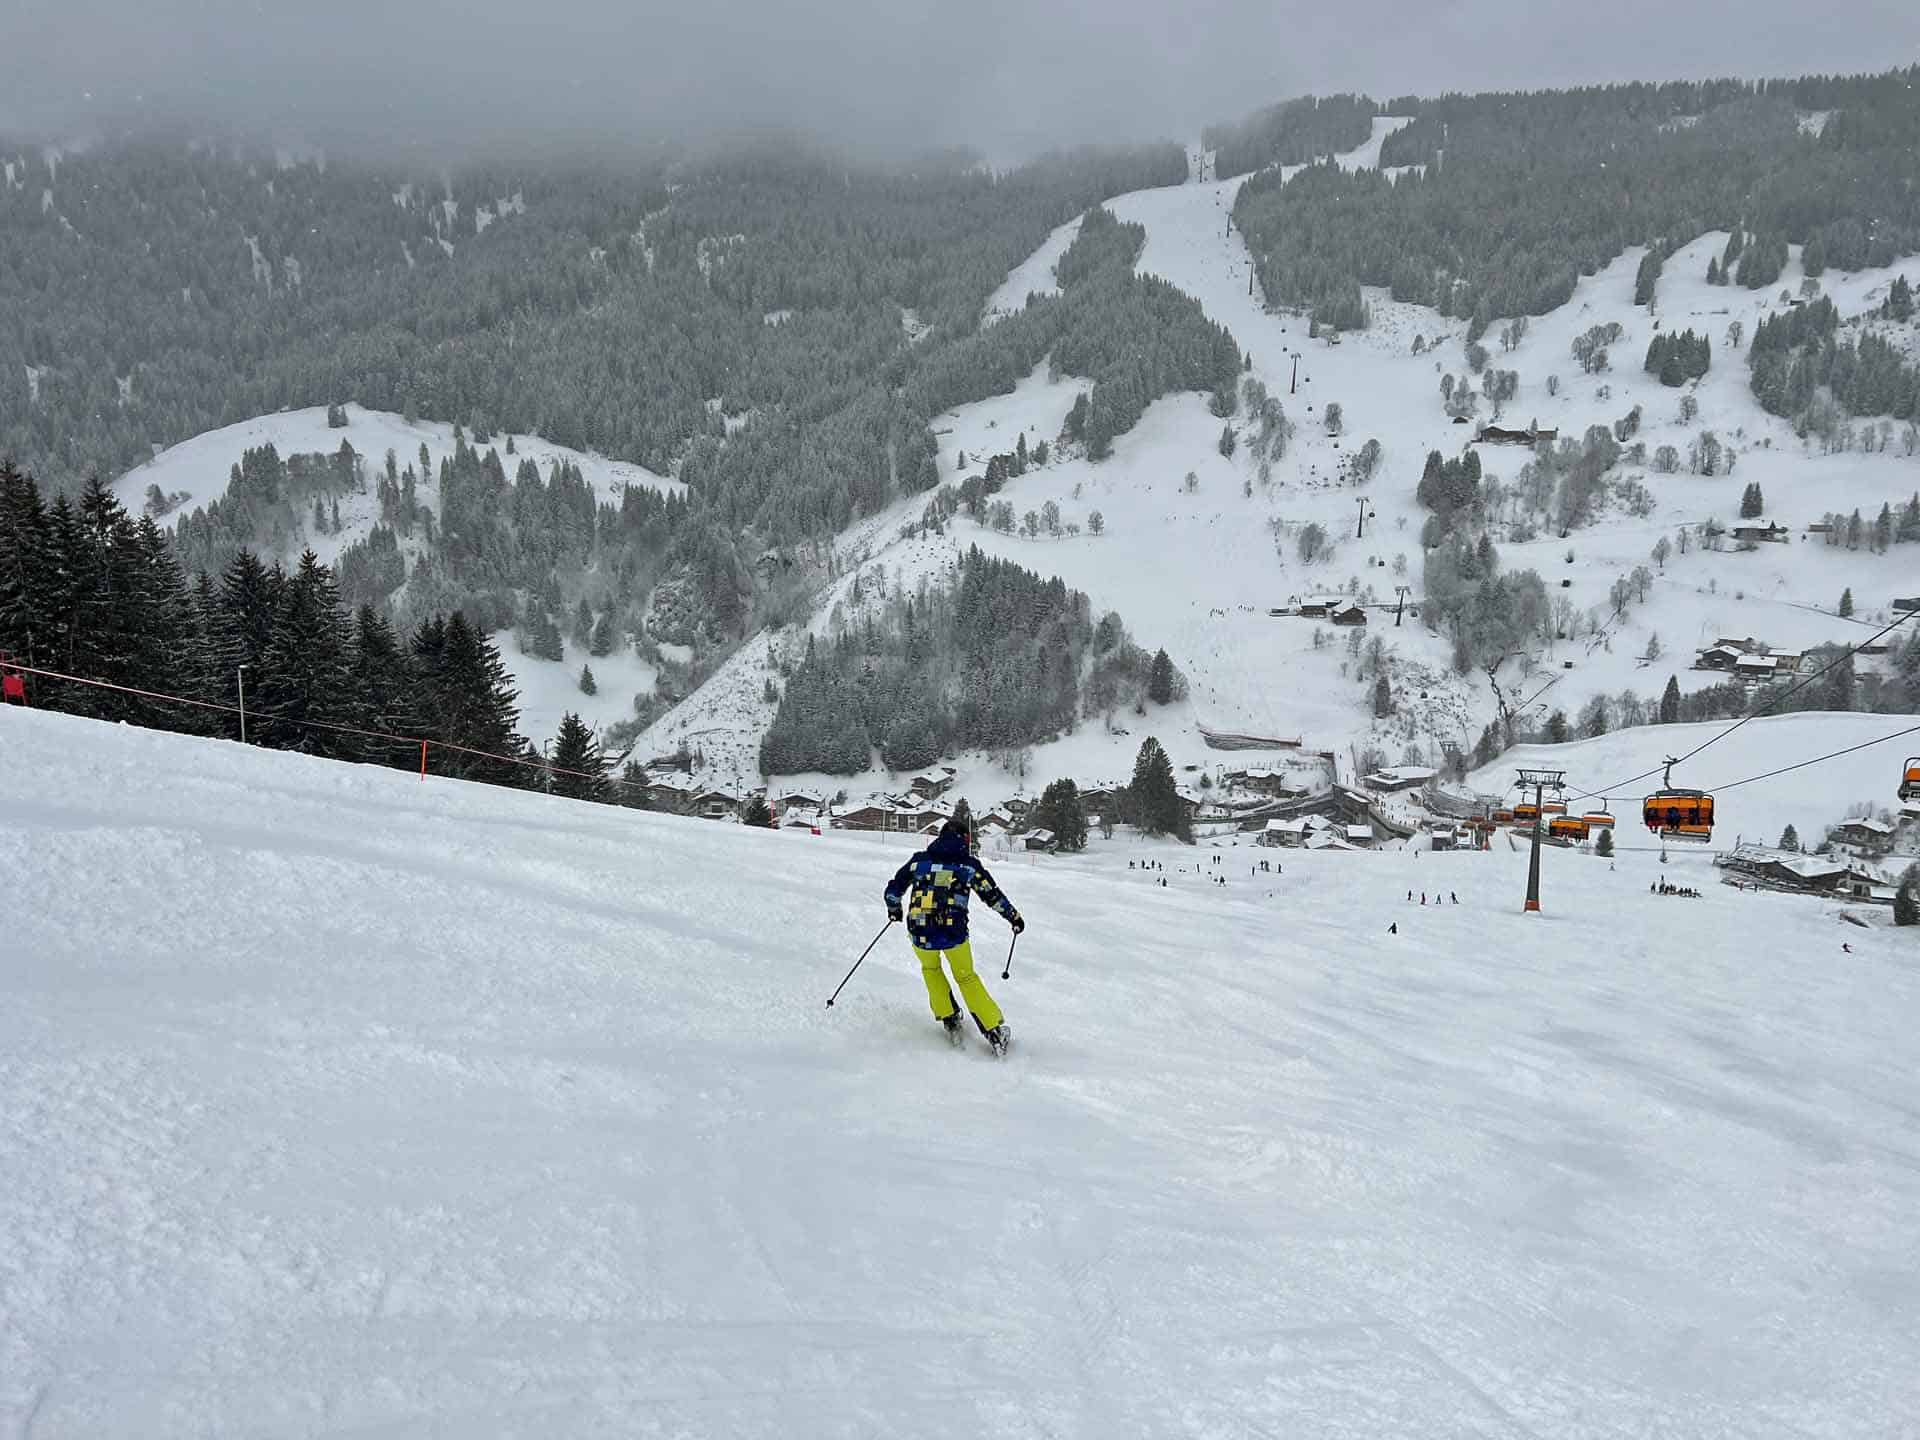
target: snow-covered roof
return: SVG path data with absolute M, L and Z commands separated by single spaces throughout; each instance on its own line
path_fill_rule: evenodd
M 1735 662 L 1735 668 L 1754 671 L 1765 670 L 1770 671 L 1777 668 L 1778 657 L 1770 655 L 1741 655 Z
M 1366 781 L 1401 785 L 1425 781 L 1434 778 L 1438 772 L 1436 768 L 1416 765 L 1382 767 L 1365 777 Z
M 1028 833 L 1024 838 L 1030 842 L 1051 843 L 1054 837 L 1053 832 L 1043 828 L 1036 828 Z
M 1891 824 L 1872 817 L 1860 817 L 1844 821 L 1839 828 L 1845 829 L 1849 828 L 1862 829 L 1874 834 L 1891 835 L 1895 827 Z
M 1308 828 L 1308 822 L 1302 819 L 1290 820 L 1271 819 L 1265 822 L 1264 831 L 1271 834 L 1304 834 Z
M 1344 827 L 1344 837 L 1351 841 L 1370 841 L 1374 838 L 1371 826 L 1350 824 Z

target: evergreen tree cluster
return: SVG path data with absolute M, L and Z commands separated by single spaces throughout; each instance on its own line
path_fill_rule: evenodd
M 1275 168 L 1250 177 L 1233 209 L 1268 295 L 1346 328 L 1365 321 L 1359 285 L 1389 286 L 1397 300 L 1428 304 L 1469 321 L 1473 339 L 1497 317 L 1544 314 L 1567 301 L 1579 276 L 1596 273 L 1624 249 L 1720 229 L 1754 234 L 1735 278 L 1755 288 L 1775 281 L 1787 242 L 1818 244 L 1825 263 L 1851 270 L 1885 264 L 1920 247 L 1920 73 L 1911 68 L 1874 76 L 1622 85 L 1519 94 L 1494 93 L 1389 100 L 1386 113 L 1415 115 L 1413 122 L 1384 141 L 1378 172 L 1317 163 L 1288 180 Z M 1798 115 L 1809 108 L 1835 112 L 1818 136 L 1802 130 Z M 1389 168 L 1417 164 L 1426 169 L 1392 175 Z
M 760 749 L 760 769 L 767 775 L 812 771 L 851 775 L 869 767 L 876 751 L 891 770 L 916 769 L 960 748 L 1008 749 L 1044 742 L 1074 729 L 1081 716 L 1140 701 L 1152 681 L 1153 662 L 1129 640 L 1117 614 L 1093 621 L 1085 595 L 972 547 L 951 586 L 890 597 L 856 594 L 857 609 L 827 641 L 809 637 L 807 653 L 788 680 Z
M 1707 337 L 1688 329 L 1682 332 L 1656 334 L 1649 345 L 1643 368 L 1648 373 L 1656 375 L 1663 385 L 1676 388 L 1707 373 L 1711 363 L 1711 345 Z
M 1382 112 L 1378 104 L 1364 95 L 1341 94 L 1322 97 L 1304 96 L 1263 108 L 1238 123 L 1209 125 L 1203 132 L 1202 145 L 1215 151 L 1216 178 L 1226 179 L 1271 165 L 1296 165 L 1357 148 L 1369 139 L 1373 117 Z
M 1889 416 L 1900 421 L 1920 418 L 1920 367 L 1909 362 L 1900 348 L 1880 334 L 1865 330 L 1855 339 L 1838 337 L 1839 313 L 1829 298 L 1823 298 L 1758 322 L 1749 348 L 1750 384 L 1757 401 L 1770 413 L 1793 419 L 1801 434 L 1821 427 L 1820 402 L 1824 393 L 1850 416 Z
M 77 503 L 61 495 L 46 503 L 35 480 L 9 464 L 0 464 L 0 650 L 32 666 L 199 703 L 186 705 L 61 680 L 35 679 L 30 702 L 41 708 L 191 734 L 239 737 L 239 716 L 210 706 L 240 707 L 243 685 L 248 742 L 340 759 L 412 768 L 420 764 L 419 740 L 431 740 L 433 772 L 518 787 L 537 784 L 540 772 L 521 736 L 512 681 L 484 632 L 460 612 L 432 616 L 402 640 L 372 604 L 346 609 L 332 572 L 308 550 L 291 573 L 266 566 L 249 551 L 236 552 L 217 580 L 203 569 L 189 585 L 169 543 L 149 515 L 135 521 L 101 482 L 89 482 Z
M 1074 781 L 1064 778 L 1050 783 L 1028 817 L 1030 824 L 1052 832 L 1054 848 L 1058 851 L 1072 853 L 1084 850 L 1088 834 L 1087 821 L 1081 796 Z

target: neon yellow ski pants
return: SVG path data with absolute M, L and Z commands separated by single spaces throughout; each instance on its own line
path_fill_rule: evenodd
M 975 971 L 969 941 L 963 940 L 944 952 L 954 980 L 970 1012 L 984 1029 L 990 1030 L 999 1026 L 1004 1016 Z M 921 949 L 916 946 L 914 950 L 920 961 L 933 1013 L 938 1018 L 944 1019 L 957 1009 L 953 993 L 942 970 L 942 951 Z

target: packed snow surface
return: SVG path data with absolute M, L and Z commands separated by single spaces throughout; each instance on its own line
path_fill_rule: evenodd
M 1704 855 L 1546 856 L 1544 918 L 1518 915 L 1523 854 L 1275 855 L 1285 873 L 1249 874 L 1250 854 L 1113 841 L 1078 859 L 1004 863 L 998 876 L 1031 925 L 1003 982 L 1004 928 L 982 918 L 979 960 L 1020 1039 L 1005 1063 L 940 1038 L 903 938 L 888 934 L 831 1012 L 821 1003 L 874 932 L 900 840 L 746 831 L 39 714 L 0 711 L 0 875 L 7 877 L 0 1023 L 0 1433 L 35 1436 L 753 1436 L 1880 1437 L 1913 1433 L 1920 1348 L 1920 1082 L 1911 1063 L 1920 981 L 1911 932 L 1846 927 L 1820 902 L 1716 887 Z M 1656 876 L 1702 887 L 1698 901 L 1649 895 Z

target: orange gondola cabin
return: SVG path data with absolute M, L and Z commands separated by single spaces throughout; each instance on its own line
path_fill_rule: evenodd
M 1903 768 L 1903 778 L 1898 790 L 1899 797 L 1903 802 L 1920 797 L 1920 756 L 1906 758 Z

